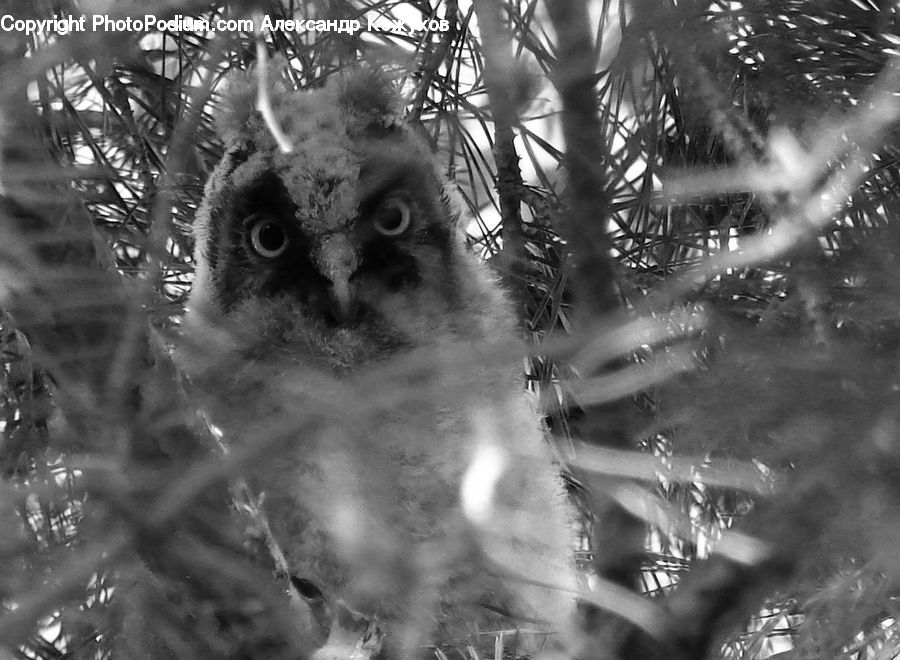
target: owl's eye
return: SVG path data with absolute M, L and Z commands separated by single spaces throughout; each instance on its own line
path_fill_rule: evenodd
M 375 215 L 373 222 L 375 229 L 384 236 L 393 237 L 399 236 L 406 232 L 410 225 L 411 217 L 411 212 L 409 204 L 403 199 L 395 196 L 386 199 L 379 207 Z
M 285 252 L 289 244 L 289 238 L 285 229 L 281 223 L 270 216 L 264 215 L 256 219 L 252 219 L 249 225 L 249 231 L 250 245 L 254 252 L 263 258 L 270 259 L 276 258 Z

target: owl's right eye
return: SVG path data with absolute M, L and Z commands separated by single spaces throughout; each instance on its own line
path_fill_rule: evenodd
M 249 223 L 249 241 L 251 249 L 258 255 L 266 259 L 273 259 L 279 257 L 287 250 L 289 243 L 289 238 L 285 228 L 282 223 L 270 216 L 264 215 L 257 218 L 252 218 Z
M 405 233 L 410 226 L 411 218 L 411 212 L 409 204 L 405 199 L 399 196 L 391 196 L 381 203 L 375 215 L 373 223 L 376 230 L 384 236 L 392 238 L 397 237 Z

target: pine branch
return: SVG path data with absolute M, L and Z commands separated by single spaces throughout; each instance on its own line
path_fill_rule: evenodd
M 521 73 L 512 57 L 511 44 L 506 27 L 502 18 L 503 9 L 500 0 L 480 0 L 474 4 L 479 23 L 484 50 L 484 75 L 492 110 L 491 116 L 494 126 L 493 152 L 497 170 L 496 189 L 498 193 L 502 224 L 503 249 L 501 255 L 502 267 L 514 282 L 521 280 L 525 256 L 521 209 L 521 195 L 524 188 L 519 164 L 519 157 L 514 143 L 516 118 L 515 88 Z M 523 299 L 522 286 L 517 283 L 513 290 L 519 299 Z

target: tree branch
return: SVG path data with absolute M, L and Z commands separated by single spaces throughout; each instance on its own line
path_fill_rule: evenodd
M 525 255 L 520 205 L 523 183 L 519 166 L 519 159 L 515 146 L 516 105 L 514 97 L 514 91 L 517 68 L 513 59 L 507 30 L 502 19 L 502 4 L 497 0 L 479 0 L 475 5 L 484 51 L 484 75 L 492 110 L 492 117 L 494 124 L 494 138 L 493 153 L 497 169 L 496 189 L 498 193 L 502 224 L 503 246 L 501 256 L 501 267 L 514 282 L 522 272 Z M 519 284 L 513 288 L 518 300 L 523 300 L 523 286 Z

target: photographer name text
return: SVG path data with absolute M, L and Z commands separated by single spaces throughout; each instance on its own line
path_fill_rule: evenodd
M 420 32 L 448 32 L 451 26 L 449 20 L 436 18 L 410 22 L 383 17 L 368 18 L 363 21 L 355 19 L 276 19 L 266 16 L 256 19 L 233 19 L 221 18 L 209 19 L 178 15 L 167 19 L 161 19 L 153 15 L 118 17 L 100 14 L 39 19 L 25 19 L 7 14 L 0 16 L 0 32 L 19 32 L 28 35 L 54 34 L 63 35 L 75 32 L 181 32 L 208 33 L 224 31 L 254 33 L 259 31 L 300 33 L 307 32 L 336 32 L 354 34 L 364 29 L 371 32 L 384 32 L 398 34 L 414 34 Z

